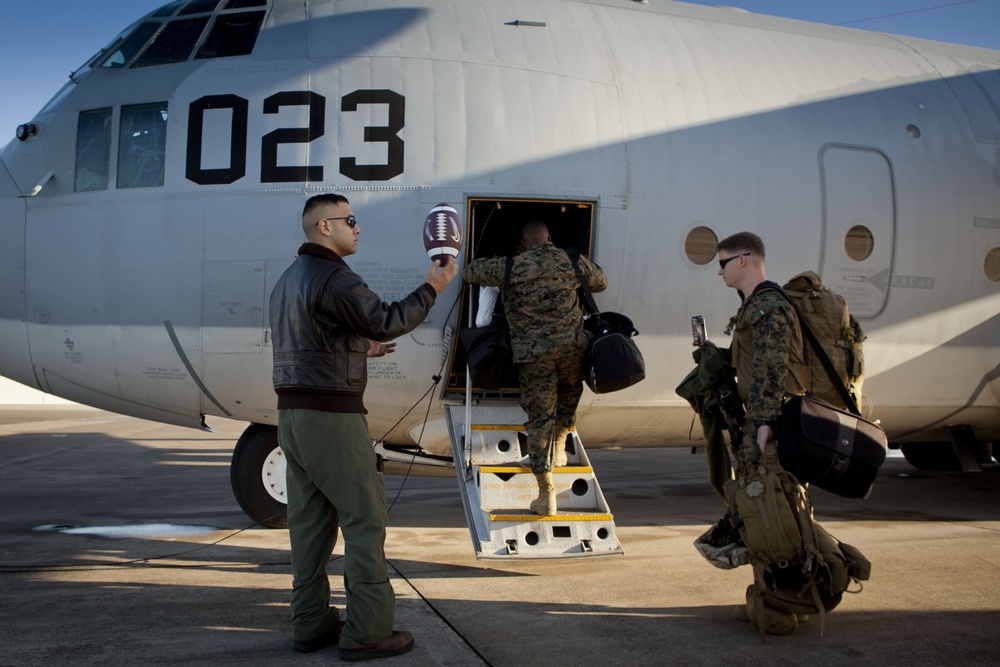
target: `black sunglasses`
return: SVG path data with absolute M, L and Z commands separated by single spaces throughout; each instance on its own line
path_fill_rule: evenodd
M 736 255 L 723 259 L 719 260 L 720 269 L 725 269 L 726 265 L 733 260 L 739 257 L 752 255 L 752 253 L 747 252 L 740 254 Z
M 353 215 L 346 216 L 336 217 L 323 218 L 329 220 L 336 220 L 341 219 L 345 220 L 349 228 L 354 228 L 357 223 L 357 218 Z

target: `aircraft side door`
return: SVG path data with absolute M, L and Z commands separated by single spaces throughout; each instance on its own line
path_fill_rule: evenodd
M 852 313 L 860 319 L 870 319 L 879 315 L 887 305 L 894 259 L 896 216 L 894 178 L 890 162 L 883 152 L 869 148 L 829 144 L 820 149 L 820 160 L 823 202 L 823 244 L 820 274 L 824 284 L 845 297 Z

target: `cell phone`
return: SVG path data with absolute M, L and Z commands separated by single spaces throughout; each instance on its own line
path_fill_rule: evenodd
M 693 342 L 693 346 L 700 347 L 707 341 L 706 326 L 705 317 L 702 315 L 696 315 L 691 317 L 691 322 Z

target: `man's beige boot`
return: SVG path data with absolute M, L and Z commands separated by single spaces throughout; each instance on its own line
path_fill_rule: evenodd
M 553 465 L 556 467 L 563 467 L 567 465 L 568 459 L 566 452 L 566 442 L 571 430 L 567 428 L 561 428 L 556 432 L 556 436 L 553 442 Z
M 538 483 L 539 493 L 539 497 L 530 503 L 529 508 L 533 513 L 545 516 L 555 515 L 557 511 L 556 502 L 556 491 L 551 471 L 540 475 L 536 474 L 535 476 Z

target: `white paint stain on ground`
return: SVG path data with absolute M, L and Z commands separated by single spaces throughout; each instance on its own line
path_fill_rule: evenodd
M 66 525 L 45 525 L 34 527 L 34 531 L 52 531 L 76 535 L 91 535 L 113 539 L 142 538 L 165 538 L 196 537 L 214 532 L 218 529 L 210 526 L 183 525 L 159 523 L 155 524 L 124 525 L 120 526 L 95 526 L 89 527 Z

